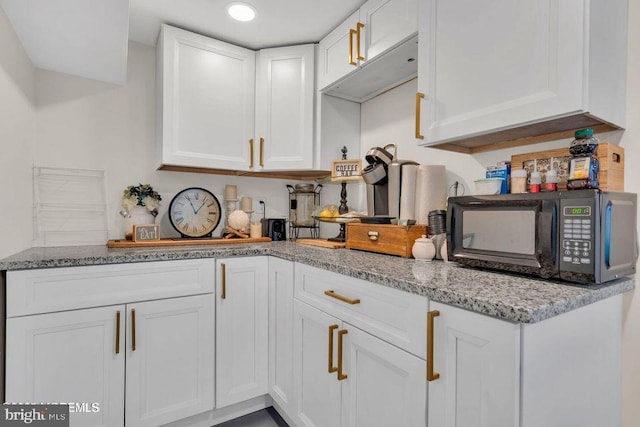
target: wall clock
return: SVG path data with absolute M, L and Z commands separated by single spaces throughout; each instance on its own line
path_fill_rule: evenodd
M 221 214 L 221 208 L 218 199 L 210 192 L 202 188 L 192 187 L 180 191 L 171 201 L 168 212 L 171 225 L 184 237 L 192 238 L 211 237 L 213 232 L 220 222 Z

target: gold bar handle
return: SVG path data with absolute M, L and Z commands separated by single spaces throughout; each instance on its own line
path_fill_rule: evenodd
M 357 37 L 356 46 L 357 60 L 362 60 L 366 59 L 361 55 L 361 29 L 365 27 L 365 25 L 359 22 L 358 22 L 356 27 L 356 31 Z
M 132 351 L 136 351 L 136 324 L 135 309 L 131 309 L 132 327 Z
M 351 299 L 347 297 L 337 294 L 332 290 L 328 290 L 323 293 L 328 296 L 339 300 L 346 303 L 353 305 L 358 304 L 360 303 L 360 299 Z
M 427 381 L 431 381 L 436 380 L 440 377 L 439 373 L 434 372 L 434 318 L 439 316 L 440 314 L 438 310 L 434 310 L 427 313 L 427 368 L 426 377 Z
M 263 156 L 264 138 L 262 137 L 260 137 L 260 151 L 259 155 L 260 167 L 264 167 Z
M 120 330 L 121 324 L 120 326 L 121 320 L 121 312 L 117 310 L 116 315 L 116 327 L 115 348 L 115 353 L 118 354 L 120 353 Z
M 250 150 L 250 163 L 249 168 L 253 168 L 254 166 L 254 140 L 252 139 L 249 140 Z
M 421 100 L 425 97 L 424 93 L 417 92 L 415 100 L 416 105 L 415 108 L 415 139 L 424 139 L 424 135 L 421 134 Z
M 349 376 L 343 372 L 343 336 L 348 333 L 347 329 L 338 331 L 338 359 L 337 376 L 338 382 L 345 379 Z
M 221 273 L 222 281 L 221 288 L 222 286 L 221 295 L 221 299 L 226 299 L 226 265 L 225 263 L 221 263 Z
M 357 34 L 357 31 L 353 29 L 349 29 L 349 64 L 352 65 L 357 66 L 357 63 L 354 61 L 353 56 L 353 36 Z
M 329 328 L 329 333 L 328 337 L 329 341 L 328 348 L 328 372 L 331 373 L 335 372 L 339 369 L 335 366 L 333 366 L 333 331 L 339 328 L 339 325 L 335 324 L 336 325 L 330 325 Z

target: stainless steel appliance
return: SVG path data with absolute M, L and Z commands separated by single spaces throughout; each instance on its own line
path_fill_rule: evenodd
M 418 163 L 412 161 L 396 160 L 396 146 L 393 144 L 388 144 L 384 148 L 374 147 L 367 152 L 365 158 L 369 165 L 363 170 L 362 175 L 363 179 L 367 185 L 367 212 L 368 216 L 389 216 L 393 218 L 399 218 L 403 165 L 417 165 Z M 394 152 L 393 156 L 387 149 L 394 147 Z
M 637 231 L 637 194 L 610 192 L 596 190 L 581 190 L 577 191 L 458 197 L 449 197 L 447 217 L 447 234 L 449 258 L 464 265 L 531 274 L 546 278 L 556 278 L 578 283 L 592 284 L 602 283 L 635 273 L 638 256 Z

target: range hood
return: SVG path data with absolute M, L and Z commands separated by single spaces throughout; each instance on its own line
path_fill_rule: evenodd
M 385 53 L 380 55 L 369 61 L 340 80 L 322 91 L 325 94 L 361 103 L 370 99 L 417 76 L 418 66 L 418 36 L 416 35 L 401 44 Z

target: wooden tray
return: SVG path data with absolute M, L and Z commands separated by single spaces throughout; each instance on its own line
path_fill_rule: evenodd
M 345 248 L 346 244 L 343 242 L 337 242 L 329 241 L 325 239 L 297 239 L 295 242 L 300 244 L 319 247 L 327 248 L 332 249 L 336 249 Z
M 220 245 L 229 244 L 252 243 L 256 243 L 271 242 L 272 239 L 268 237 L 263 237 L 259 238 L 233 238 L 225 239 L 221 238 L 203 239 L 173 238 L 152 241 L 134 242 L 130 240 L 109 240 L 107 244 L 108 248 L 128 248 L 151 247 L 178 246 L 205 245 Z

